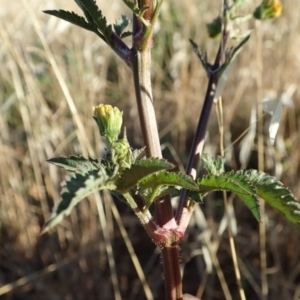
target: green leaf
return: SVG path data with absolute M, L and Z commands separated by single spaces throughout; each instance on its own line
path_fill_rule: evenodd
M 198 192 L 193 191 L 189 193 L 189 198 L 193 200 L 194 202 L 199 203 L 203 203 L 203 199 L 201 194 L 198 193 L 200 192 Z
M 300 204 L 288 188 L 284 187 L 282 183 L 275 178 L 262 172 L 255 170 L 247 170 L 245 171 L 239 171 L 236 173 L 244 175 L 255 187 L 258 195 L 260 197 L 270 205 L 277 210 L 283 214 L 288 221 L 300 228 Z
M 96 166 L 86 163 L 79 168 L 69 176 L 65 180 L 62 185 L 61 197 L 59 201 L 54 208 L 52 213 L 49 219 L 45 223 L 42 233 L 44 233 L 62 221 L 65 216 L 69 215 L 74 206 L 78 204 L 84 198 L 93 193 L 103 189 L 114 189 L 114 184 L 110 181 L 108 176 L 105 171 L 103 167 L 97 168 Z
M 102 12 L 98 7 L 95 0 L 76 0 L 76 3 L 81 3 L 79 4 L 78 4 L 83 10 L 86 17 L 89 22 L 93 24 L 102 32 L 106 39 L 106 43 L 107 41 L 110 45 L 110 39 L 111 37 L 109 33 L 111 33 L 112 29 L 108 27 L 106 18 L 102 15 Z
M 139 5 L 137 0 L 122 0 L 130 10 L 136 14 L 139 14 L 140 12 Z
M 174 165 L 170 163 L 163 159 L 152 158 L 150 159 L 144 159 L 132 164 L 131 168 L 125 170 L 118 181 L 117 186 L 117 190 L 121 192 L 125 192 L 136 185 L 140 181 L 147 176 L 162 170 L 166 170 L 174 168 Z
M 130 159 L 132 163 L 134 163 L 138 160 L 142 158 L 145 154 L 145 147 L 138 149 L 134 149 L 131 154 L 131 158 Z
M 127 32 L 123 32 L 120 36 L 121 39 L 122 37 L 122 39 L 127 37 L 132 36 L 132 32 L 130 31 L 125 31 Z
M 121 18 L 120 18 L 115 22 L 117 23 L 113 25 L 114 27 L 114 29 L 117 35 L 121 37 L 124 30 L 129 24 L 130 23 L 130 19 L 124 15 L 122 15 Z
M 168 172 L 164 170 L 153 174 L 152 174 L 148 176 L 139 182 L 139 186 L 141 189 L 146 188 L 150 188 L 154 189 L 158 186 L 161 185 L 176 186 L 187 189 L 196 191 L 197 189 L 198 191 L 198 186 L 192 178 L 182 173 Z
M 98 168 L 99 168 L 99 163 L 97 159 L 88 158 L 88 159 L 85 158 L 81 156 L 71 156 L 67 157 L 62 157 L 52 158 L 46 161 L 57 166 L 63 168 L 68 171 L 76 171 L 77 168 L 83 165 L 90 165 L 91 167 L 94 166 Z
M 156 199 L 166 194 L 166 189 L 170 193 L 169 186 L 174 186 L 184 188 L 191 190 L 198 190 L 198 187 L 191 177 L 181 173 L 168 172 L 164 170 L 148 176 L 139 182 L 139 189 L 140 193 L 144 198 L 148 206 Z
M 103 33 L 105 36 L 106 37 L 106 41 L 107 41 L 110 46 L 111 44 L 111 36 L 113 32 L 113 27 L 112 25 L 108 25 Z
M 78 15 L 73 12 L 66 11 L 62 10 L 47 10 L 42 12 L 54 16 L 78 26 L 93 32 L 95 31 L 95 27 L 94 25 L 87 22 L 86 21 L 84 18 Z
M 94 24 L 94 20 L 90 13 L 86 8 L 84 4 L 84 3 L 88 1 L 88 2 L 92 2 L 92 5 L 96 6 L 98 10 L 98 7 L 95 0 L 74 0 L 75 2 L 80 8 L 83 12 L 86 18 L 90 24 Z
M 206 193 L 218 190 L 224 190 L 234 192 L 245 204 L 249 208 L 256 219 L 260 222 L 260 213 L 258 200 L 256 195 L 256 191 L 246 176 L 242 174 L 238 173 L 234 174 L 233 171 L 225 174 L 219 175 L 211 175 L 205 176 L 198 180 L 198 184 L 200 191 L 200 193 L 204 196 Z
M 210 175 L 220 175 L 224 173 L 224 158 L 218 156 L 217 159 L 212 158 L 212 157 L 205 153 L 202 154 L 202 159 L 204 167 Z

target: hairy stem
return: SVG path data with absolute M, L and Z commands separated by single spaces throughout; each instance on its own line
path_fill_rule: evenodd
M 172 242 L 161 248 L 163 266 L 165 281 L 165 296 L 166 300 L 182 300 L 182 282 L 179 261 L 180 261 L 179 254 L 179 241 L 175 233 L 171 238 Z

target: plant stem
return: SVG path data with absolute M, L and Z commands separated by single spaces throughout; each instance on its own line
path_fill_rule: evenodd
M 142 41 L 148 46 L 139 47 L 141 42 L 138 38 L 143 25 L 134 15 L 133 22 L 133 33 L 134 37 L 133 44 L 133 50 L 132 63 L 135 91 L 139 116 L 141 128 L 145 146 L 146 156 L 149 157 L 155 157 L 162 158 L 162 154 L 160 144 L 156 118 L 153 102 L 151 80 L 151 48 L 150 48 L 152 37 L 152 33 L 147 40 Z M 168 196 L 156 201 L 155 204 L 156 220 L 159 226 L 164 227 L 165 225 L 170 226 L 176 225 L 172 209 L 170 197 Z
M 224 50 L 226 46 L 228 38 L 228 32 L 223 32 L 223 38 L 220 44 L 218 52 L 215 59 L 214 65 L 210 68 L 209 79 L 205 97 L 202 109 L 199 119 L 190 154 L 186 170 L 186 175 L 192 175 L 193 169 L 196 159 L 200 160 L 203 149 L 205 136 L 207 129 L 207 125 L 209 120 L 212 107 L 217 84 L 218 80 L 218 71 L 221 65 L 222 59 L 224 56 Z M 186 198 L 188 193 L 187 190 L 183 189 L 180 196 L 179 204 L 177 209 L 175 218 L 178 224 L 188 224 L 188 222 L 181 220 L 182 215 L 182 211 L 184 207 Z M 189 217 L 190 218 L 192 214 L 184 214 L 185 218 Z M 196 178 L 196 170 L 192 177 Z
M 258 71 L 256 77 L 257 99 L 257 118 L 258 120 L 262 119 L 263 111 L 261 103 L 262 95 L 262 81 L 263 68 L 262 45 L 262 31 L 260 23 L 256 21 L 256 40 L 257 44 L 256 55 L 256 67 Z M 266 238 L 266 225 L 264 221 L 259 223 L 259 231 L 260 253 L 261 279 L 261 299 L 265 300 L 268 298 L 269 286 L 268 288 L 267 265 L 267 261 Z M 262 133 L 264 129 L 264 125 L 263 122 L 258 122 L 257 146 L 258 152 L 258 170 L 263 171 L 264 169 L 264 137 Z M 265 202 L 261 200 L 260 210 L 262 220 L 266 219 L 265 218 Z
M 216 74 L 212 73 L 210 76 L 208 85 L 202 110 L 198 123 L 196 133 L 193 142 L 186 170 L 186 174 L 191 175 L 194 164 L 197 156 L 201 155 L 203 148 L 205 135 L 208 122 L 212 107 L 213 103 L 216 86 L 217 78 Z M 180 196 L 179 204 L 177 209 L 175 218 L 179 226 L 181 222 L 182 212 L 184 205 L 188 192 L 187 190 L 183 189 Z M 194 174 L 193 178 L 196 178 L 196 174 Z M 189 222 L 183 222 L 186 224 Z M 186 217 L 189 215 L 185 215 Z
M 133 36 L 132 59 L 132 66 L 136 98 L 139 117 L 144 143 L 146 147 L 145 151 L 147 157 L 157 157 L 161 159 L 162 155 L 155 112 L 153 102 L 151 79 L 151 49 L 150 47 L 152 38 L 152 34 L 145 40 L 142 34 L 145 30 L 140 20 L 133 14 Z M 145 3 L 140 3 L 140 7 L 144 7 Z
M 136 49 L 133 49 L 133 59 L 132 64 L 136 97 L 139 116 L 143 139 L 146 146 L 146 157 L 156 157 L 161 158 L 162 156 L 157 125 L 157 123 L 153 103 L 151 81 L 150 75 L 151 65 L 151 55 L 150 50 L 148 50 L 141 52 Z
M 139 4 L 140 9 L 141 8 L 145 7 L 149 7 L 148 8 L 145 12 L 143 16 L 145 20 L 151 20 L 153 15 L 154 7 L 154 0 L 138 0 Z
M 172 239 L 174 240 L 169 244 L 161 248 L 163 268 L 164 272 L 165 282 L 165 298 L 168 300 L 182 300 L 182 282 L 180 269 L 179 264 L 180 259 L 179 258 L 179 241 L 175 234 Z
M 134 15 L 133 22 L 133 45 L 132 66 L 137 104 L 141 128 L 145 146 L 146 146 L 146 156 L 162 158 L 162 154 L 161 150 L 157 124 L 153 102 L 151 82 L 151 53 L 152 33 L 147 35 L 147 39 L 143 40 L 143 36 L 140 36 L 143 31 L 143 24 Z M 179 240 L 176 232 L 172 230 L 176 228 L 176 224 L 173 213 L 170 196 L 168 195 L 155 201 L 155 215 L 158 226 L 170 233 L 160 245 L 164 272 L 166 297 L 167 300 L 178 300 L 182 299 L 182 284 L 179 260 Z M 148 1 L 140 1 L 140 8 Z M 154 240 L 155 242 L 155 235 L 153 235 Z M 153 32 L 153 24 L 151 24 Z

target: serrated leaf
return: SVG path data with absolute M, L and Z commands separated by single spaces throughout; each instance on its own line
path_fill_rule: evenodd
M 77 168 L 84 165 L 86 166 L 87 165 L 94 166 L 97 168 L 99 168 L 99 163 L 97 159 L 88 158 L 88 159 L 85 158 L 81 156 L 71 156 L 67 157 L 62 157 L 52 158 L 46 161 L 57 166 L 63 168 L 68 171 L 76 171 Z
M 106 38 L 107 36 L 107 41 L 110 41 L 111 40 L 111 36 L 113 32 L 113 27 L 112 25 L 108 25 L 106 28 L 105 33 Z
M 191 190 L 198 190 L 198 186 L 197 185 L 192 178 L 182 173 L 168 172 L 164 170 L 153 174 L 152 174 L 148 176 L 139 182 L 139 187 L 142 188 L 150 188 L 155 189 L 157 186 L 162 185 L 175 186 L 179 186 L 179 187 Z
M 127 37 L 132 36 L 132 32 L 130 31 L 125 31 L 127 32 L 123 32 L 120 36 L 121 39 L 122 37 L 122 39 Z
M 62 10 L 47 10 L 42 12 L 50 15 L 55 16 L 63 20 L 71 23 L 78 26 L 93 32 L 95 31 L 95 27 L 91 24 L 89 23 L 82 17 L 73 12 L 66 11 Z
M 203 199 L 201 194 L 198 193 L 200 192 L 198 192 L 193 191 L 189 193 L 189 198 L 191 198 L 194 202 L 199 203 L 203 203 Z
M 184 188 L 191 190 L 198 190 L 198 186 L 193 180 L 193 179 L 186 175 L 181 173 L 168 172 L 164 170 L 148 176 L 139 182 L 139 190 L 141 194 L 144 198 L 148 205 L 148 206 L 156 199 L 166 194 L 166 189 L 170 193 L 169 187 L 174 186 Z
M 83 3 L 86 2 L 85 0 L 81 1 L 83 0 L 74 0 L 75 2 L 83 12 L 86 18 L 90 24 L 94 24 L 94 20 L 89 11 L 88 11 Z M 96 1 L 94 0 L 87 0 L 87 1 L 92 2 L 93 5 L 97 6 Z M 97 8 L 98 10 L 98 7 Z
M 256 190 L 251 184 L 247 177 L 241 174 L 230 172 L 225 174 L 219 175 L 211 175 L 205 176 L 198 180 L 198 184 L 201 194 L 204 195 L 209 192 L 220 190 L 230 191 L 236 194 L 245 204 L 249 208 L 256 219 L 260 222 L 260 213 L 258 200 L 256 194 Z
M 130 159 L 132 163 L 134 163 L 138 160 L 142 158 L 145 154 L 145 147 L 144 147 L 140 149 L 134 149 L 131 154 L 131 158 Z
M 203 153 L 201 158 L 203 162 L 204 167 L 209 174 L 212 175 L 220 175 L 224 173 L 224 158 L 218 156 L 217 159 L 212 158 L 212 157 L 205 153 Z
M 300 228 L 300 204 L 288 188 L 284 187 L 282 183 L 275 178 L 262 172 L 255 170 L 248 170 L 244 171 L 239 171 L 236 173 L 240 173 L 247 177 L 247 180 L 251 182 L 255 186 L 258 196 L 260 197 L 270 205 L 277 210 L 283 214 L 288 221 Z
M 121 192 L 125 192 L 136 185 L 140 181 L 147 176 L 162 170 L 166 170 L 174 168 L 174 165 L 170 163 L 163 159 L 152 158 L 150 159 L 144 159 L 132 164 L 130 169 L 126 169 L 123 173 L 118 181 L 117 186 L 117 190 Z
M 110 35 L 107 33 L 111 33 L 112 29 L 108 27 L 106 18 L 103 16 L 102 12 L 98 7 L 95 0 L 78 0 L 75 2 L 80 2 L 80 6 L 82 6 L 85 14 L 89 22 L 94 24 L 103 34 L 106 38 L 106 42 L 110 43 Z
M 124 15 L 122 15 L 121 18 L 120 18 L 115 22 L 117 23 L 113 25 L 114 27 L 114 29 L 117 35 L 121 37 L 124 30 L 129 24 L 130 23 L 130 19 Z
M 73 173 L 69 176 L 65 180 L 62 185 L 61 197 L 58 203 L 56 204 L 50 217 L 45 223 L 42 233 L 44 233 L 62 221 L 64 217 L 70 214 L 72 209 L 83 199 L 93 193 L 103 189 L 114 189 L 113 183 L 109 181 L 109 178 L 105 171 L 103 167 L 97 168 L 88 164 L 83 165 Z
M 144 200 L 146 204 L 146 208 L 149 208 L 152 203 L 158 198 L 165 196 L 163 195 L 171 194 L 173 191 L 174 187 L 162 186 L 158 185 L 156 189 L 147 188 L 140 190 L 139 194 L 141 195 Z

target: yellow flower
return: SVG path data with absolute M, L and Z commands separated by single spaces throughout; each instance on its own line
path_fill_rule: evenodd
M 107 105 L 101 104 L 93 108 L 93 117 L 95 120 L 98 126 L 100 133 L 100 135 L 107 138 L 110 143 L 111 143 L 117 140 L 121 130 L 122 122 L 122 117 L 123 113 L 116 107 L 112 107 L 111 105 Z
M 280 16 L 281 16 L 283 7 L 281 1 L 279 0 L 263 0 L 261 4 L 256 8 L 253 14 L 254 18 L 261 20 L 267 19 L 270 18 L 276 18 Z

